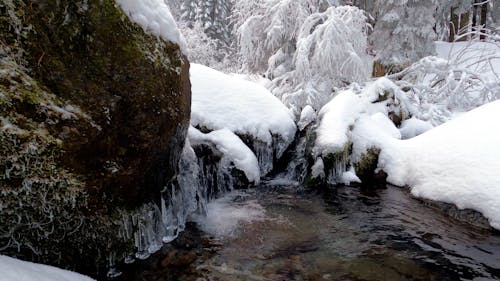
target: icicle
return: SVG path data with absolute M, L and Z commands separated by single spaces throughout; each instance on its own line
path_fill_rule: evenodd
M 117 269 L 116 268 L 116 256 L 114 252 L 111 252 L 108 257 L 108 267 L 109 269 L 107 273 L 107 277 L 111 279 L 118 277 L 122 275 L 122 272 Z

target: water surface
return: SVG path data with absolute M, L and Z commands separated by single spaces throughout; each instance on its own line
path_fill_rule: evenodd
M 324 193 L 297 191 L 301 189 L 293 184 L 273 181 L 252 190 L 234 193 L 214 202 L 207 221 L 200 220 L 201 228 L 209 232 L 221 245 L 216 254 L 206 260 L 197 262 L 196 268 L 207 280 L 500 280 L 500 235 L 489 230 L 473 227 L 450 218 L 438 210 L 428 207 L 411 197 L 406 190 L 394 187 L 378 190 L 363 190 L 357 187 L 339 187 L 335 191 Z M 239 223 L 231 218 L 231 210 L 250 207 L 252 211 L 245 217 L 238 211 Z M 226 217 L 222 221 L 216 217 Z

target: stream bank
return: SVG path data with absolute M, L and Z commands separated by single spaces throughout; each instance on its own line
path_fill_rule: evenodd
M 407 190 L 391 186 L 377 190 L 346 186 L 338 187 L 335 191 L 321 192 L 307 191 L 295 183 L 278 180 L 264 182 L 256 189 L 233 192 L 208 204 L 208 217 L 199 224 L 189 224 L 185 232 L 174 242 L 166 246 L 164 250 L 149 260 L 126 266 L 122 276 L 115 280 L 326 280 L 500 280 L 500 234 L 464 223 L 434 209 L 411 197 Z M 213 220 L 214 217 L 224 216 L 224 220 Z M 246 216 L 234 210 L 245 210 Z

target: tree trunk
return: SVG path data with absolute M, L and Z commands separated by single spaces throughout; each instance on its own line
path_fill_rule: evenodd
M 473 15 L 472 16 L 472 30 L 473 34 L 478 32 L 481 30 L 478 23 L 477 18 L 478 14 L 479 2 L 478 0 L 474 0 L 473 2 L 472 11 Z
M 456 28 L 458 25 L 458 17 L 455 13 L 456 8 L 453 8 L 453 6 L 450 10 L 450 14 L 449 33 L 449 42 L 455 42 Z
M 481 9 L 481 31 L 480 40 L 484 40 L 486 37 L 485 33 L 486 33 L 487 12 L 488 8 L 488 3 L 486 2 L 487 3 L 483 3 Z

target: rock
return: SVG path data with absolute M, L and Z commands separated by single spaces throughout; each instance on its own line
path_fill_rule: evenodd
M 159 201 L 161 189 L 177 174 L 177 166 L 189 123 L 190 101 L 189 63 L 177 45 L 144 33 L 143 29 L 130 21 L 113 0 L 4 0 L 0 5 L 0 37 L 2 41 L 0 64 L 0 188 L 0 247 L 4 253 L 77 270 L 95 276 L 96 267 L 104 264 L 111 251 L 119 258 L 133 251 L 133 241 L 119 238 L 118 231 L 123 216 L 132 215 L 144 204 Z
M 195 251 L 177 250 L 175 250 L 170 252 L 168 256 L 163 259 L 161 264 L 164 267 L 172 266 L 177 267 L 182 267 L 187 266 L 193 263 L 197 258 L 198 257 Z
M 362 155 L 360 161 L 354 164 L 356 174 L 361 181 L 363 186 L 374 187 L 385 187 L 387 175 L 383 170 L 377 171 L 380 149 L 376 148 L 370 148 Z

